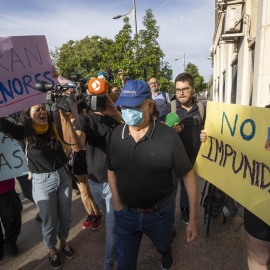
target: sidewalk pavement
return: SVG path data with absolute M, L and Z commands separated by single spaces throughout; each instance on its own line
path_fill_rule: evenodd
M 186 226 L 182 221 L 179 206 L 179 190 L 178 188 L 175 226 L 176 230 L 176 236 L 173 243 L 174 269 L 187 270 L 247 270 L 247 256 L 245 242 L 245 231 L 243 225 L 236 233 L 235 230 L 242 222 L 242 218 L 238 216 L 234 218 L 228 218 L 224 225 L 221 216 L 212 219 L 210 227 L 210 236 L 206 238 L 206 226 L 204 223 L 204 208 L 199 206 L 199 221 L 201 233 L 197 240 L 193 243 L 187 243 L 185 230 Z M 60 255 L 63 266 L 63 269 L 71 270 L 76 269 L 84 270 L 88 269 L 95 270 L 103 270 L 105 238 L 105 229 L 104 225 L 99 231 L 91 231 L 90 229 L 82 230 L 82 224 L 86 217 L 86 213 L 81 200 L 80 195 L 73 196 L 71 229 L 69 239 L 69 244 L 74 248 L 76 255 L 71 261 Z M 40 270 L 53 269 L 49 266 L 48 259 L 48 252 L 43 242 L 41 227 L 41 222 L 35 221 L 35 216 L 38 211 L 35 205 L 20 195 L 24 209 L 22 213 L 22 230 L 17 242 L 20 252 L 16 257 L 10 258 L 4 255 L 3 259 L 0 262 L 0 269 L 19 270 L 30 270 L 28 269 Z M 156 270 L 160 269 L 160 256 L 155 249 L 152 243 L 147 237 L 143 237 L 138 258 L 137 270 Z M 205 181 L 197 176 L 197 180 L 199 192 L 199 202 Z M 17 192 L 20 192 L 19 185 L 16 185 Z

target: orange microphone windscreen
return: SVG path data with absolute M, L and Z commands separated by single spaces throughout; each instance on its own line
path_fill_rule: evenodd
M 89 79 L 88 86 L 88 91 L 94 94 L 102 94 L 108 91 L 109 87 L 108 83 L 103 79 L 98 78 L 94 78 L 90 80 Z

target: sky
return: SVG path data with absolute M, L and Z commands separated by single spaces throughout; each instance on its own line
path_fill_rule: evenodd
M 100 35 L 98 36 L 114 39 L 115 36 L 123 26 L 123 18 L 112 20 L 114 16 L 127 14 L 133 6 L 133 0 L 62 0 L 23 0 L 12 0 L 8 1 L 1 1 L 0 26 L 0 37 L 14 36 L 45 35 L 49 48 L 53 50 L 70 40 L 79 40 L 87 36 Z M 185 64 L 191 62 L 199 68 L 199 74 L 203 76 L 207 83 L 212 73 L 211 61 L 207 59 L 210 55 L 209 50 L 213 42 L 214 28 L 215 0 L 136 0 L 136 8 L 137 26 L 138 30 L 143 29 L 142 20 L 145 14 L 145 10 L 152 9 L 154 15 L 160 30 L 158 41 L 161 48 L 165 56 L 163 60 L 169 62 L 173 71 L 173 81 L 179 73 L 184 71 L 183 61 L 174 61 L 185 56 Z M 133 35 L 135 32 L 135 25 L 134 21 L 130 19 L 130 23 L 132 26 Z

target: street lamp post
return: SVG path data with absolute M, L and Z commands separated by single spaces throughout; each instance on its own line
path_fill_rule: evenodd
M 185 52 L 183 57 L 179 59 L 175 59 L 174 61 L 182 60 L 184 68 L 184 72 L 185 70 Z
M 119 18 L 127 16 L 134 20 L 135 24 L 135 33 L 137 36 L 137 24 L 136 13 L 136 9 L 135 0 L 133 0 L 133 7 L 130 11 L 130 12 L 124 15 L 118 15 L 112 18 L 115 19 L 119 19 Z

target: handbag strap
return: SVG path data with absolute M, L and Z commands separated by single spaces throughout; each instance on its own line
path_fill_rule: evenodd
M 72 173 L 67 169 L 65 164 L 57 157 L 52 149 L 43 141 L 42 141 L 38 136 L 37 139 L 42 146 L 47 150 L 64 169 L 70 176 L 75 182 L 79 184 L 79 182 L 75 175 Z

